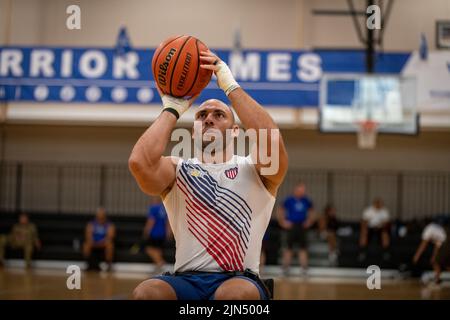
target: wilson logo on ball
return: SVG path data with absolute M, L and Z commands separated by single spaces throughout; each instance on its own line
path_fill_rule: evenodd
M 152 66 L 153 76 L 158 87 L 163 94 L 167 94 L 178 98 L 185 97 L 191 97 L 200 93 L 208 84 L 212 75 L 212 71 L 204 69 L 200 67 L 200 52 L 209 50 L 207 46 L 197 38 L 190 36 L 183 35 L 170 38 L 166 40 L 155 50 L 152 61 Z
M 177 50 L 173 48 L 172 48 L 166 56 L 165 59 L 165 61 L 161 64 L 159 66 L 158 80 L 162 85 L 166 85 L 166 76 L 169 64 L 170 61 Z

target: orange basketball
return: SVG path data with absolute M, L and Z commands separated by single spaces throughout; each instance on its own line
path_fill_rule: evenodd
M 197 38 L 185 35 L 168 38 L 155 50 L 152 61 L 152 67 L 153 75 L 157 85 L 163 93 L 176 97 L 190 97 L 199 93 L 206 87 L 210 80 L 212 75 L 212 71 L 200 68 L 200 51 L 208 50 L 207 46 Z

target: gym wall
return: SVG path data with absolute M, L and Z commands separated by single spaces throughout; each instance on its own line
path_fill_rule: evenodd
M 213 48 L 228 48 L 232 47 L 234 30 L 240 26 L 243 48 L 298 49 L 325 48 L 362 48 L 350 17 L 313 15 L 310 11 L 321 9 L 347 9 L 347 1 L 303 0 L 252 0 L 242 1 L 236 0 L 211 2 L 206 0 L 187 2 L 170 0 L 160 1 L 131 0 L 126 2 L 127 10 L 123 10 L 124 1 L 112 0 L 67 1 L 63 0 L 0 0 L 0 45 L 59 46 L 114 46 L 120 25 L 126 26 L 134 47 L 155 47 L 166 37 L 180 32 L 197 36 Z M 447 124 L 447 129 L 425 130 L 416 137 L 382 135 L 378 137 L 378 148 L 373 151 L 361 151 L 356 148 L 356 134 L 331 135 L 318 133 L 315 126 L 282 129 L 290 158 L 290 171 L 289 176 L 280 193 L 280 197 L 288 193 L 296 178 L 302 176 L 302 172 L 315 170 L 325 174 L 331 170 L 381 171 L 398 172 L 412 171 L 419 172 L 450 172 L 450 131 Z M 125 165 L 133 145 L 147 125 L 68 125 L 60 122 L 50 125 L 39 123 L 4 125 L 2 139 L 3 159 L 10 162 L 107 163 Z M 435 20 L 450 18 L 450 2 L 446 0 L 432 0 L 433 4 L 422 0 L 397 0 L 394 5 L 388 24 L 383 47 L 385 51 L 408 51 L 417 50 L 419 43 L 419 35 L 422 31 L 426 35 L 431 51 L 435 48 Z M 66 7 L 71 4 L 78 4 L 82 11 L 82 30 L 70 31 L 65 27 Z M 313 194 L 321 206 L 327 200 L 315 186 L 323 179 L 311 180 Z M 370 196 L 370 193 L 348 210 L 348 217 L 357 217 L 358 210 Z M 364 1 L 355 1 L 358 10 L 363 9 Z M 389 200 L 392 207 L 397 208 L 396 199 Z M 149 110 L 159 110 L 157 105 L 148 105 Z M 33 104 L 35 108 L 48 106 L 44 104 Z M 201 12 L 194 20 L 194 12 Z M 98 108 L 95 104 L 84 108 Z M 448 208 L 448 194 L 444 206 Z M 440 208 L 426 212 L 432 213 Z M 387 178 L 386 185 L 391 183 Z

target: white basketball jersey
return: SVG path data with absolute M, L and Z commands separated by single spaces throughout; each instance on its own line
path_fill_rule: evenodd
M 275 199 L 266 189 L 249 157 L 235 156 L 229 162 L 217 164 L 204 164 L 195 159 L 179 160 L 176 170 L 176 180 L 172 188 L 163 200 L 174 235 L 176 244 L 176 252 L 175 271 L 198 271 L 215 272 L 244 270 L 248 268 L 255 272 L 259 273 L 259 264 L 262 240 L 270 220 Z

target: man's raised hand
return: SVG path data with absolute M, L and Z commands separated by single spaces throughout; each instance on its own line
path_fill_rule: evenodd
M 217 55 L 214 54 L 210 51 L 204 51 L 200 52 L 201 66 L 202 68 L 213 71 L 217 77 L 218 84 L 220 88 L 224 91 L 227 96 L 234 90 L 240 87 L 226 63 L 220 59 Z

